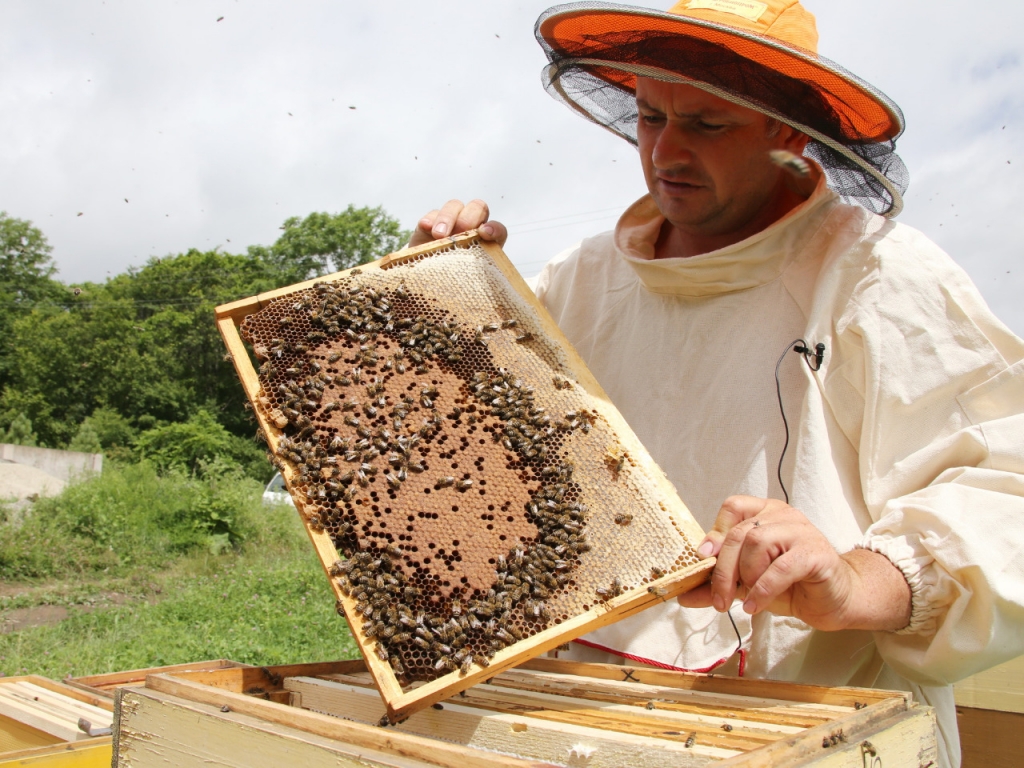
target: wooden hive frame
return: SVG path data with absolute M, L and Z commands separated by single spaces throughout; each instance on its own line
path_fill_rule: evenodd
M 79 718 L 87 719 L 93 727 L 99 729 L 109 728 L 112 720 L 113 700 L 35 675 L 26 675 L 0 679 L 0 733 L 4 748 L 0 753 L 0 766 L 32 765 L 37 766 L 58 765 L 79 768 L 97 768 L 111 764 L 111 735 L 88 736 L 78 724 Z
M 249 734 L 262 723 L 293 729 L 281 737 L 293 743 L 297 733 L 312 734 L 361 759 L 344 765 L 431 765 L 459 768 L 558 765 L 602 767 L 625 765 L 650 768 L 666 765 L 759 768 L 814 765 L 823 768 L 861 768 L 874 765 L 934 765 L 937 755 L 934 711 L 916 704 L 907 692 L 818 686 L 536 658 L 467 691 L 467 695 L 418 713 L 395 728 L 381 729 L 370 724 L 382 709 L 362 661 L 338 662 L 153 675 L 142 689 L 125 689 L 120 695 L 114 766 L 163 764 L 169 751 L 226 765 L 270 765 L 249 742 Z M 217 741 L 231 745 L 233 763 L 206 752 L 214 731 L 197 736 L 188 728 L 174 729 L 164 712 L 173 707 L 181 708 L 183 721 L 217 729 Z M 312 766 L 339 764 L 320 756 L 305 763 Z
M 585 610 L 495 653 L 488 667 L 476 666 L 467 674 L 454 671 L 407 691 L 401 687 L 389 664 L 376 658 L 373 642 L 364 636 L 355 617 L 355 600 L 345 594 L 333 578 L 330 582 L 387 709 L 387 713 L 393 722 L 547 651 L 583 634 L 627 617 L 680 594 L 706 581 L 715 562 L 712 558 L 678 568 L 661 577 L 653 576 L 642 584 Z M 360 265 L 359 272 L 371 279 L 375 273 L 426 258 L 439 251 L 472 245 L 482 247 L 511 289 L 532 314 L 531 321 L 550 342 L 559 346 L 563 353 L 562 373 L 574 381 L 619 440 L 622 450 L 654 486 L 664 515 L 691 546 L 700 541 L 704 534 L 659 468 L 655 464 L 573 348 L 497 244 L 479 240 L 474 231 L 440 242 L 397 252 L 371 264 Z M 282 434 L 259 405 L 260 379 L 238 330 L 244 320 L 279 299 L 324 282 L 340 281 L 354 273 L 348 270 L 217 307 L 216 316 L 217 325 L 271 450 L 276 452 Z M 307 523 L 306 528 L 321 563 L 328 576 L 340 556 L 328 532 L 315 529 Z M 290 490 L 298 481 L 296 470 L 286 461 L 282 473 Z M 300 494 L 291 494 L 305 521 L 304 501 Z

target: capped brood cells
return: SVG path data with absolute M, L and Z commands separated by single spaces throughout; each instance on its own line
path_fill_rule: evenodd
M 693 571 L 698 559 L 690 543 L 702 534 L 597 385 L 525 288 L 508 284 L 511 266 L 473 240 L 464 247 L 443 247 L 402 260 L 375 264 L 282 292 L 245 314 L 241 329 L 260 361 L 258 378 L 239 368 L 296 502 L 313 534 L 327 537 L 345 558 L 338 562 L 317 545 L 341 595 L 340 605 L 359 634 L 370 665 L 387 664 L 400 683 L 466 674 L 479 676 L 496 653 L 506 666 L 507 647 L 530 649 L 550 635 L 634 606 L 651 581 Z M 610 448 L 620 456 L 612 473 L 604 455 Z M 231 330 L 221 325 L 230 346 Z

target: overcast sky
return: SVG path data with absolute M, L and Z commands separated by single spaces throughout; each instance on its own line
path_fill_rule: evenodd
M 156 256 L 218 246 L 232 252 L 275 241 L 284 218 L 316 211 L 338 212 L 348 205 L 381 205 L 409 228 L 423 212 L 451 197 L 483 197 L 513 234 L 505 249 L 526 276 L 534 275 L 548 258 L 580 238 L 611 227 L 621 209 L 644 192 L 635 149 L 555 103 L 539 86 L 543 56 L 532 35 L 533 22 L 550 3 L 447 0 L 410 2 L 192 0 L 145 2 L 126 0 L 1 0 L 0 44 L 0 210 L 35 223 L 48 236 L 64 281 L 99 280 Z M 875 85 L 902 106 L 909 127 L 897 146 L 912 175 L 902 221 L 926 232 L 968 270 L 999 317 L 1024 336 L 1024 175 L 1024 67 L 1024 3 L 995 0 L 984 5 L 916 0 L 862 0 L 858 3 L 805 0 L 818 19 L 821 52 Z

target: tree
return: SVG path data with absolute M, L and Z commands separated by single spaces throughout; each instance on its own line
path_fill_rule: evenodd
M 387 214 L 381 206 L 357 208 L 350 205 L 340 214 L 312 213 L 304 218 L 292 217 L 286 220 L 281 228 L 284 232 L 271 247 L 252 247 L 249 253 L 269 262 L 290 283 L 349 268 L 378 259 L 389 253 L 402 247 L 408 240 L 410 233 L 402 230 L 398 221 Z
M 4 443 L 27 446 L 37 446 L 38 442 L 37 438 L 33 430 L 31 420 L 23 414 L 18 414 L 12 419 L 10 424 L 6 430 L 0 430 L 0 443 Z
M 17 318 L 30 311 L 37 303 L 49 300 L 58 300 L 64 292 L 63 287 L 51 278 L 56 270 L 51 257 L 51 248 L 42 232 L 27 221 L 10 217 L 0 210 L 0 389 L 9 382 L 11 369 L 17 363 L 12 357 L 12 325 Z

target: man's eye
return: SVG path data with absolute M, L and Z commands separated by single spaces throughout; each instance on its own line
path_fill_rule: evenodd
M 703 121 L 698 121 L 698 127 L 702 130 L 709 133 L 718 132 L 723 130 L 727 127 L 723 124 L 716 124 L 710 123 Z
M 663 116 L 659 115 L 641 115 L 640 118 L 645 124 L 650 125 L 655 125 L 663 121 Z

